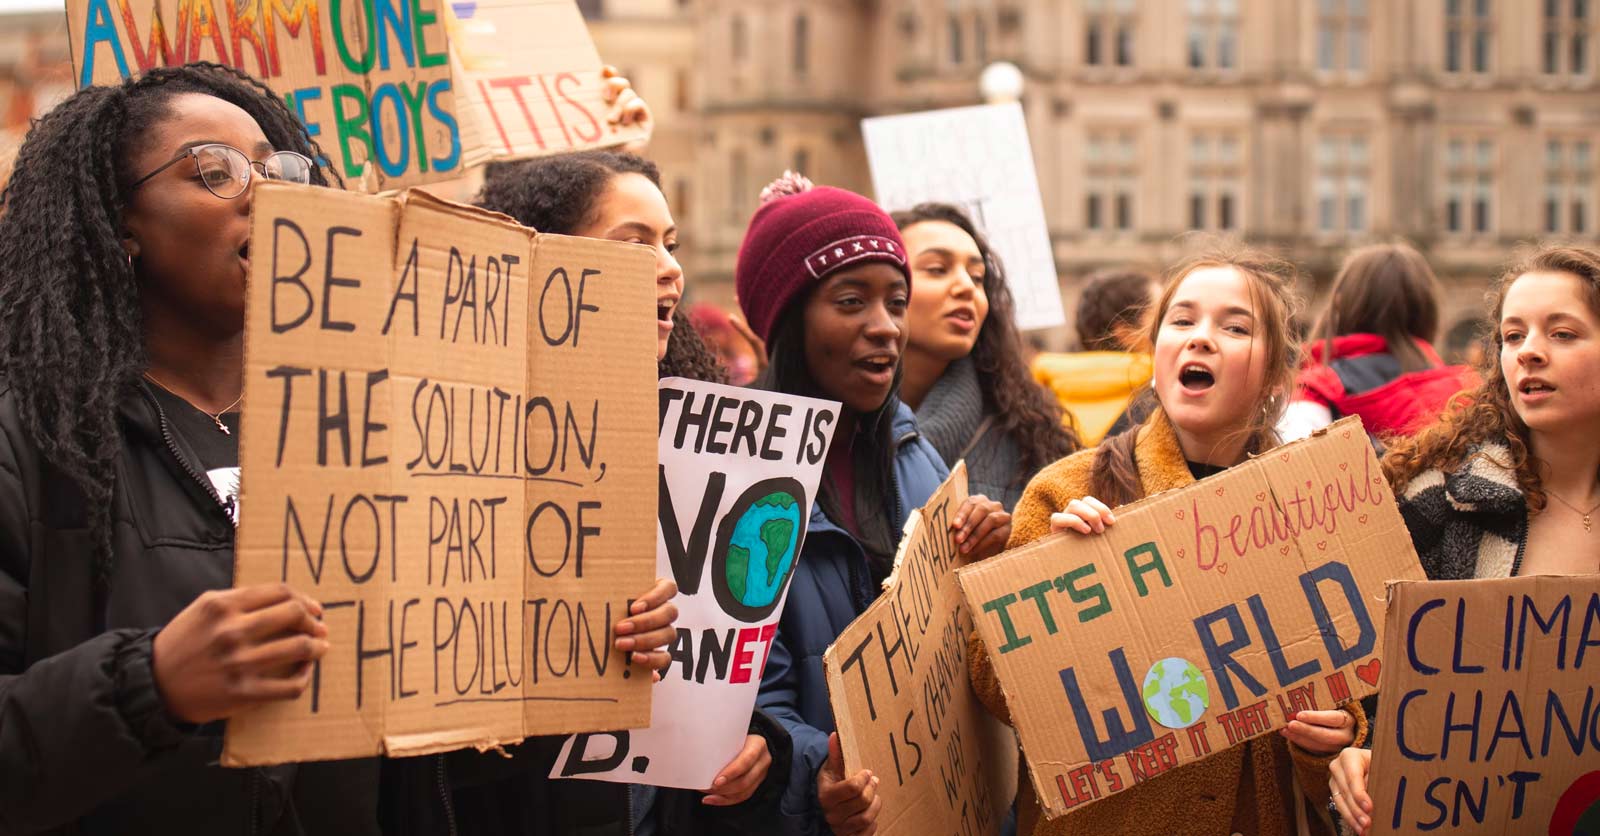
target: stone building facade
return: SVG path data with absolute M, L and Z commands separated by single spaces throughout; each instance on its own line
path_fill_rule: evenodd
M 1027 78 L 1022 96 L 1057 261 L 1067 289 L 1093 269 L 1126 262 L 1160 267 L 1193 245 L 1192 229 L 1237 236 L 1282 250 L 1325 288 L 1345 250 L 1362 243 L 1403 238 L 1422 246 L 1449 287 L 1446 323 L 1477 308 L 1485 282 L 1525 243 L 1556 238 L 1594 242 L 1600 226 L 1596 173 L 1600 120 L 1600 10 L 1593 0 L 694 0 L 598 0 L 586 4 L 602 55 L 626 67 L 661 115 L 662 141 L 657 149 L 685 235 L 685 261 L 700 295 L 726 302 L 737 244 L 761 186 L 786 167 L 801 168 L 817 180 L 865 191 L 871 188 L 858 126 L 864 116 L 977 103 L 979 71 L 991 61 L 1013 61 Z

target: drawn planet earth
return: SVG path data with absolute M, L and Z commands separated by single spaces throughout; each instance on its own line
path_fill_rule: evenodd
M 1155 662 L 1144 678 L 1142 692 L 1144 704 L 1150 716 L 1164 727 L 1175 729 L 1185 728 L 1195 723 L 1205 714 L 1210 701 L 1208 684 L 1200 670 L 1186 659 L 1170 657 Z
M 802 510 L 796 498 L 788 492 L 780 490 L 763 496 L 751 504 L 735 524 L 728 548 L 724 570 L 729 589 L 740 603 L 750 608 L 763 608 L 772 604 L 784 588 L 785 581 L 794 568 L 798 535 L 802 530 Z

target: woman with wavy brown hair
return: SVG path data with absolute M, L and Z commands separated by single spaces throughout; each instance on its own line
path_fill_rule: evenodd
M 1164 491 L 1184 488 L 1279 444 L 1274 428 L 1293 384 L 1297 351 L 1290 323 L 1297 304 L 1294 267 L 1279 259 L 1251 249 L 1222 246 L 1186 261 L 1174 270 L 1158 302 L 1147 339 L 1152 348 L 1155 409 L 1142 424 L 1098 446 L 1050 464 L 1031 480 L 1015 512 L 1009 547 L 1014 549 L 1060 530 L 1094 538 L 1116 524 L 1115 508 Z M 1253 739 L 1158 780 L 1144 782 L 1064 818 L 1045 820 L 1033 785 L 1022 781 L 1018 799 L 1019 832 L 1036 836 L 1209 834 L 1244 833 L 1253 836 L 1292 836 L 1302 818 L 1318 834 L 1313 806 L 1327 802 L 1322 790 L 1328 761 L 1343 748 L 1364 738 L 1365 714 L 1354 706 L 1297 712 L 1279 735 Z M 969 672 L 975 693 L 991 713 L 1011 724 L 1009 701 L 998 680 L 989 649 L 976 639 L 970 644 Z
M 1390 449 L 1383 463 L 1422 564 L 1431 579 L 1499 578 L 1543 574 L 1588 574 L 1600 571 L 1600 365 L 1600 251 L 1573 247 L 1549 247 L 1537 250 L 1505 274 L 1491 299 L 1494 328 L 1480 368 L 1483 384 L 1463 394 L 1438 423 Z M 1348 748 L 1331 767 L 1330 786 L 1341 817 L 1358 834 L 1371 826 L 1372 803 L 1365 789 L 1370 750 Z
M 1030 477 L 1044 466 L 1081 448 L 1076 435 L 1063 424 L 1061 406 L 1029 375 L 1014 317 L 1014 304 L 1000 260 L 969 218 L 959 209 L 948 204 L 926 203 L 892 216 L 904 239 L 914 281 L 907 315 L 910 337 L 905 354 L 901 398 L 915 410 L 918 427 L 948 464 L 966 460 L 971 491 L 998 499 L 1007 508 L 1014 507 Z

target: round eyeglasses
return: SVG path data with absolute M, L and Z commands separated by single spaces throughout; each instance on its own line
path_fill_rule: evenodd
M 223 199 L 233 199 L 243 194 L 248 187 L 253 174 L 258 171 L 264 178 L 303 184 L 310 184 L 313 165 L 310 159 L 298 153 L 290 151 L 276 152 L 259 161 L 252 160 L 241 151 L 228 145 L 218 143 L 196 145 L 184 149 L 166 163 L 133 183 L 129 188 L 130 193 L 158 174 L 181 161 L 190 158 L 194 160 L 201 183 L 214 195 Z

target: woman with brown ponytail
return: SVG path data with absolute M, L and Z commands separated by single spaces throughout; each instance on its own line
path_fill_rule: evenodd
M 1288 325 L 1294 306 L 1292 266 L 1251 250 L 1221 249 L 1192 258 L 1176 269 L 1157 304 L 1149 341 L 1153 345 L 1155 397 L 1160 405 L 1142 425 L 1046 468 L 1031 481 L 1015 511 L 1010 549 L 1060 530 L 1093 537 L 1116 523 L 1114 508 L 1162 491 L 1179 488 L 1234 465 L 1279 443 L 1273 428 L 1293 387 L 1295 346 Z M 1030 781 L 1020 781 L 1019 833 L 1043 836 L 1114 833 L 1120 836 L 1167 836 L 1175 832 L 1249 836 L 1294 836 L 1301 823 L 1322 833 L 1317 813 L 1327 800 L 1326 769 L 1331 757 L 1364 735 L 1365 715 L 1354 704 L 1347 710 L 1301 711 L 1278 736 L 1249 741 L 1053 821 L 1044 821 Z M 1012 722 L 987 649 L 974 638 L 970 664 L 972 683 L 981 701 L 1003 721 Z

